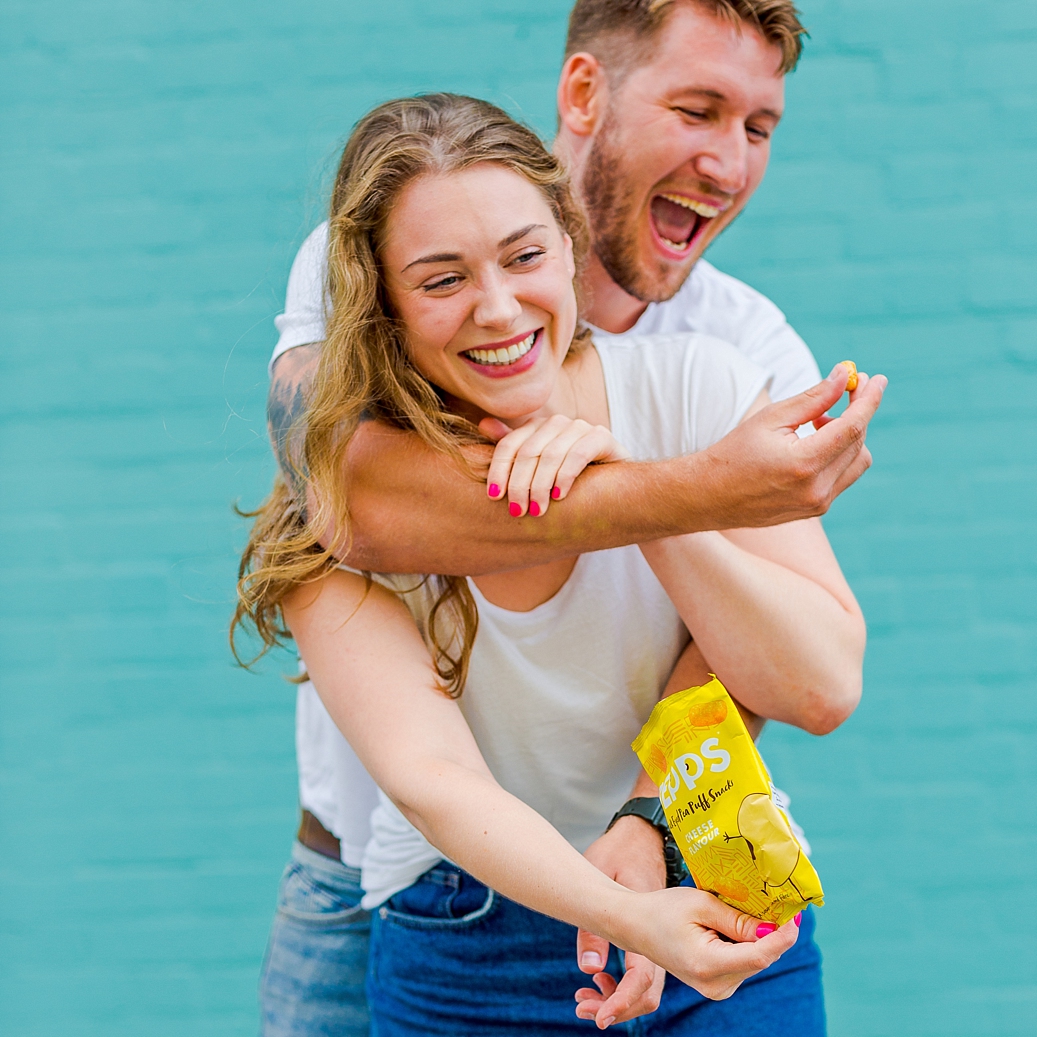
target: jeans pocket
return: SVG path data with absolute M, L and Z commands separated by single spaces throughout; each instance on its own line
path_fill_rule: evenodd
M 358 906 L 363 893 L 359 887 L 347 883 L 335 884 L 324 881 L 316 871 L 298 862 L 292 862 L 286 869 L 281 882 L 278 901 L 278 915 L 297 924 L 330 928 L 357 926 L 367 927 L 370 913 Z
M 391 901 L 378 909 L 378 916 L 382 923 L 413 930 L 457 932 L 477 926 L 492 916 L 499 903 L 498 895 L 491 889 L 487 888 L 483 902 L 472 911 L 459 917 L 432 916 L 412 913 L 397 901 L 397 907 L 389 907 Z

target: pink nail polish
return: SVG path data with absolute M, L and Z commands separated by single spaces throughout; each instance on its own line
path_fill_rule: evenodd
M 534 517 L 539 517 L 541 510 L 537 502 L 534 500 L 530 501 L 529 508 L 529 514 Z
M 757 938 L 761 938 L 775 931 L 777 927 L 771 923 L 761 923 L 756 930 L 756 934 Z
M 499 485 L 494 483 L 489 485 L 488 490 L 489 497 L 496 498 L 500 496 L 500 489 Z
M 798 912 L 794 918 L 795 926 L 800 927 L 801 926 L 802 916 L 802 912 Z
M 555 485 L 551 492 L 551 496 L 553 500 L 558 500 L 561 496 L 561 491 L 559 487 Z
M 521 516 L 522 512 L 522 508 L 517 502 L 513 502 L 509 504 L 509 514 L 513 517 L 517 517 Z

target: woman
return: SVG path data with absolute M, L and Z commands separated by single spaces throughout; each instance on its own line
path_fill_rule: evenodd
M 384 792 L 364 866 L 365 904 L 377 907 L 368 977 L 377 1033 L 500 1033 L 519 1026 L 542 1034 L 578 1030 L 567 1001 L 572 932 L 553 919 L 576 924 L 652 961 L 709 997 L 727 997 L 742 980 L 773 963 L 796 939 L 794 924 L 771 934 L 695 889 L 633 893 L 581 858 L 627 796 L 651 791 L 628 747 L 678 664 L 694 669 L 696 644 L 751 711 L 817 730 L 829 729 L 851 712 L 859 694 L 864 625 L 816 522 L 767 531 L 696 535 L 477 579 L 364 576 L 337 568 L 319 535 L 348 512 L 348 484 L 339 478 L 354 430 L 366 417 L 411 430 L 464 465 L 485 431 L 516 429 L 499 444 L 488 491 L 535 515 L 561 499 L 586 463 L 686 453 L 709 445 L 766 402 L 764 375 L 732 350 L 713 340 L 609 338 L 594 344 L 580 331 L 573 280 L 583 251 L 583 231 L 563 170 L 533 135 L 482 101 L 439 95 L 383 105 L 360 123 L 345 150 L 332 202 L 329 262 L 332 317 L 299 451 L 299 486 L 278 485 L 260 514 L 244 559 L 240 618 L 249 617 L 269 644 L 289 629 L 330 712 Z M 781 1004 L 792 1033 L 820 1032 L 817 949 L 804 937 L 795 965 L 737 998 L 736 1013 L 755 1010 L 775 1030 L 774 1004 Z M 669 983 L 650 1025 L 664 1033 L 721 1021 L 718 1010 L 685 986 Z M 654 1006 L 662 973 L 630 1004 L 585 993 L 579 1012 L 606 1026 Z

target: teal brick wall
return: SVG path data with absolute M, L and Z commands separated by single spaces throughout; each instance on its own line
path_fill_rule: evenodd
M 257 677 L 233 669 L 223 640 L 242 528 L 229 505 L 258 500 L 271 475 L 262 422 L 266 362 L 290 258 L 319 214 L 336 151 L 355 118 L 379 99 L 443 87 L 488 96 L 549 133 L 567 0 L 457 0 L 456 4 L 178 0 L 7 0 L 0 40 L 0 304 L 8 340 L 0 355 L 0 522 L 4 543 L 0 596 L 0 1034 L 124 1037 L 255 1033 L 254 984 L 295 814 L 291 692 L 272 663 Z M 803 0 L 813 39 L 789 87 L 789 112 L 765 187 L 710 258 L 774 297 L 827 364 L 847 356 L 893 380 L 872 436 L 877 468 L 834 509 L 827 526 L 871 622 L 865 701 L 853 719 L 827 740 L 772 729 L 765 749 L 811 835 L 830 900 L 821 917 L 832 1033 L 838 1037 L 1029 1035 L 1037 1004 L 1037 921 L 1033 888 L 1037 847 L 1037 237 L 1037 5 L 1027 0 Z

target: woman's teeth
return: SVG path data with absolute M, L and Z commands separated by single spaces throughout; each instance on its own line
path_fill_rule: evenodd
M 519 343 L 493 350 L 477 349 L 465 351 L 465 356 L 480 364 L 491 365 L 499 365 L 513 363 L 529 352 L 533 346 L 536 339 L 537 332 L 532 332 Z

